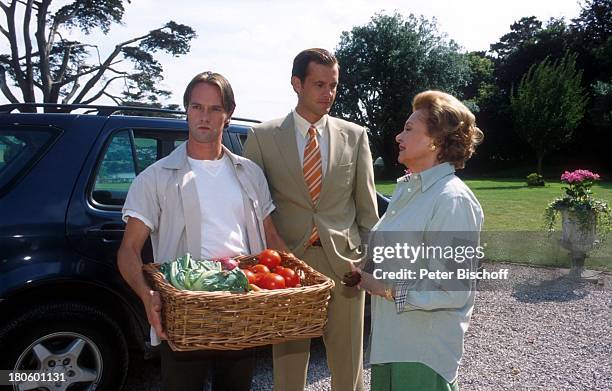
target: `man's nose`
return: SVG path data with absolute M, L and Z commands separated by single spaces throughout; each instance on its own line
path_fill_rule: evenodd
M 203 108 L 198 112 L 200 112 L 199 119 L 203 122 L 208 122 L 210 118 L 210 112 L 207 108 Z

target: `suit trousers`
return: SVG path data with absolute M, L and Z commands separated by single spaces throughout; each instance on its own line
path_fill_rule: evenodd
M 327 362 L 331 375 L 332 391 L 363 391 L 363 328 L 365 295 L 363 291 L 342 285 L 340 279 L 334 272 L 324 252 L 322 247 L 309 247 L 301 258 L 312 267 L 333 280 L 335 285 L 332 291 L 328 309 L 328 320 L 323 339 L 326 350 Z M 310 338 L 273 345 L 273 352 L 274 391 L 303 391 L 306 385 L 308 365 L 310 354 Z M 345 262 L 340 260 L 330 260 L 337 262 Z M 347 263 L 346 270 L 351 270 Z

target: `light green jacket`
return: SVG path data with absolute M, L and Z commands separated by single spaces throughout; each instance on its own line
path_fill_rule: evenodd
M 378 296 L 372 296 L 371 317 L 371 337 L 369 351 L 370 364 L 401 362 L 420 362 L 433 369 L 450 383 L 457 377 L 459 363 L 463 353 L 463 341 L 474 305 L 475 290 L 471 288 L 455 291 L 433 290 L 424 285 L 429 281 L 417 281 L 410 287 L 401 306 Z M 454 167 L 448 163 L 442 163 L 418 174 L 400 178 L 385 215 L 373 229 L 373 234 L 385 232 L 397 232 L 410 246 L 453 245 L 453 236 L 478 237 L 483 221 L 482 208 L 471 191 L 454 173 Z M 412 268 L 423 264 L 421 259 L 412 264 L 393 260 L 382 262 L 376 266 L 388 271 L 396 271 L 404 267 Z

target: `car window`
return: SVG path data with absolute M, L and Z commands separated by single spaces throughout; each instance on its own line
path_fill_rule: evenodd
M 115 133 L 106 148 L 98 165 L 91 198 L 96 206 L 112 209 L 119 209 L 124 203 L 130 186 L 136 175 L 158 160 L 166 156 L 187 139 L 188 135 L 184 130 L 126 129 Z M 236 153 L 240 154 L 242 149 L 239 143 L 237 134 L 224 131 L 222 137 L 222 141 L 225 146 Z M 132 148 L 134 144 L 135 160 Z
M 244 145 L 246 142 L 248 135 L 246 134 L 240 133 L 238 134 L 238 138 L 239 140 L 241 145 L 244 147 Z
M 55 139 L 59 132 L 48 129 L 40 130 L 21 127 L 10 129 L 0 129 L 0 194 L 8 190 L 11 184 L 15 182 L 40 158 L 47 148 Z
M 108 144 L 102 159 L 99 163 L 92 194 L 93 201 L 100 206 L 110 206 L 112 210 L 119 208 L 124 202 L 130 186 L 136 175 L 158 160 L 166 156 L 187 138 L 187 133 L 182 131 L 146 130 L 133 130 L 127 129 L 116 132 Z M 135 164 L 132 149 L 132 136 L 137 165 Z
M 136 137 L 135 135 L 134 140 L 136 150 L 136 154 L 138 161 L 139 170 L 142 171 L 143 170 L 153 163 L 158 160 L 161 154 L 161 144 L 159 140 L 153 138 L 143 137 Z
M 122 130 L 114 135 L 107 147 L 99 166 L 95 180 L 92 195 L 93 200 L 100 205 L 120 206 L 124 203 L 129 187 L 136 175 L 136 169 L 133 156 L 130 138 L 130 132 L 127 130 Z

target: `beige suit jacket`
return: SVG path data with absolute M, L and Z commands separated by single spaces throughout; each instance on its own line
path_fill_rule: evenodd
M 327 170 L 323 178 L 322 188 L 318 204 L 313 204 L 304 179 L 297 146 L 293 113 L 283 118 L 274 120 L 255 126 L 251 131 L 245 145 L 244 156 L 256 163 L 262 168 L 267 179 L 276 210 L 271 216 L 279 233 L 296 256 L 300 257 L 304 252 L 313 224 L 317 227 L 322 245 L 335 273 L 340 276 L 350 269 L 346 261 L 342 261 L 342 257 L 354 259 L 358 258 L 356 251 L 361 243 L 360 234 L 367 234 L 378 219 L 372 160 L 366 129 L 355 124 L 329 116 L 327 124 L 329 132 L 329 156 Z

